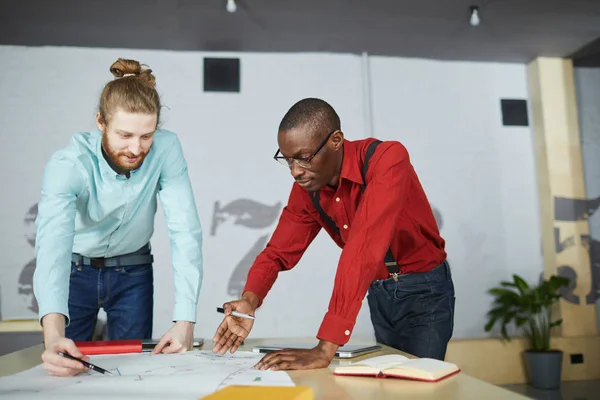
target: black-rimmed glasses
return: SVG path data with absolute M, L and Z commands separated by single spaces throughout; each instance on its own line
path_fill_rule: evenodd
M 295 163 L 302 168 L 310 168 L 312 160 L 325 145 L 333 133 L 337 132 L 337 129 L 328 134 L 327 136 L 312 155 L 306 158 L 298 158 L 286 157 L 281 154 L 279 148 L 273 158 L 281 164 L 290 168 L 292 168 L 293 163 Z

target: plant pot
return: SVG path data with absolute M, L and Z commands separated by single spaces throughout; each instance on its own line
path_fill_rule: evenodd
M 556 389 L 560 388 L 562 367 L 563 352 L 559 350 L 538 351 L 526 350 L 525 355 L 526 367 L 529 379 L 529 384 L 534 387 L 540 389 Z

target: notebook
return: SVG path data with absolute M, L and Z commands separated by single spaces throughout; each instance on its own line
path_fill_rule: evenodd
M 284 387 L 274 386 L 235 386 L 231 385 L 219 390 L 205 397 L 202 397 L 201 400 L 237 400 L 241 399 L 248 400 L 314 400 L 314 394 L 311 388 L 307 386 Z
M 150 352 L 155 346 L 158 343 L 159 339 L 146 339 L 142 340 L 138 339 L 134 339 L 130 340 L 114 340 L 92 341 L 84 341 L 74 342 L 82 354 L 87 355 L 116 354 Z M 200 347 L 203 343 L 203 339 L 194 339 L 194 347 Z
M 375 352 L 381 349 L 381 345 L 345 345 L 338 348 L 335 357 L 342 358 L 351 358 L 370 353 Z M 253 347 L 251 351 L 258 353 L 269 353 L 275 351 L 286 349 L 311 349 L 315 347 L 317 343 L 279 343 L 281 344 L 265 345 L 258 345 Z
M 354 362 L 349 365 L 336 367 L 333 372 L 334 375 L 363 376 L 370 376 L 378 378 L 393 378 L 436 382 L 460 372 L 458 366 L 448 362 L 427 358 L 410 359 L 401 355 L 383 355 Z

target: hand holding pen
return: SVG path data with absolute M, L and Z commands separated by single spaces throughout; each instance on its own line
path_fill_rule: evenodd
M 44 351 L 41 357 L 44 369 L 49 375 L 56 376 L 74 376 L 88 370 L 81 362 L 69 359 L 60 355 L 59 352 L 66 353 L 74 357 L 83 361 L 89 361 L 89 356 L 83 355 L 72 340 L 65 337 L 58 332 L 45 326 L 44 337 Z M 47 322 L 48 317 L 52 317 L 52 315 L 44 316 L 44 322 Z
M 228 350 L 233 354 L 249 334 L 253 326 L 255 320 L 254 311 L 257 307 L 248 299 L 243 297 L 241 300 L 225 303 L 222 308 L 218 306 L 217 311 L 226 315 L 222 322 L 215 333 L 213 340 L 214 344 L 213 351 L 215 353 L 225 354 Z
M 110 372 L 102 368 L 83 360 L 72 356 L 66 353 L 62 352 L 58 352 L 59 355 L 68 359 L 80 362 L 83 366 L 89 369 L 100 373 L 106 375 L 112 376 L 114 375 Z

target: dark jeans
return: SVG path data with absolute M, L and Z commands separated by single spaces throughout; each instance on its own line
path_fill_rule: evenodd
M 391 279 L 375 281 L 371 284 L 367 296 L 373 325 L 377 342 L 381 343 L 421 358 L 431 358 L 444 360 L 447 345 L 453 333 L 455 294 L 449 266 L 445 262 L 429 272 L 400 275 L 397 282 Z
M 131 266 L 109 267 L 97 269 L 90 266 L 72 263 L 68 304 L 70 316 L 70 323 L 66 330 L 66 337 L 76 341 L 91 341 L 95 328 L 99 309 L 103 308 L 107 315 L 107 322 L 109 340 L 137 339 L 150 339 L 152 334 L 153 316 L 153 271 L 152 264 L 147 264 Z

